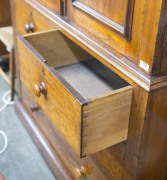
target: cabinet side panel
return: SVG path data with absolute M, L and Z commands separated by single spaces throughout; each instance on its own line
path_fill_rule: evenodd
M 167 158 L 166 154 L 167 150 L 167 109 L 166 111 L 167 105 L 167 87 L 163 87 L 163 88 L 157 90 L 150 93 L 148 99 L 148 105 L 146 113 L 145 121 L 143 130 L 143 134 L 141 144 L 141 150 L 139 155 L 139 159 L 137 175 L 137 180 L 141 180 L 139 179 L 146 180 L 155 180 L 160 179 L 158 180 L 163 180 L 167 179 Z

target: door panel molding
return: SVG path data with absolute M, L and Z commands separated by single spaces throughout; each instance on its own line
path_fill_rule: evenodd
M 79 1 L 80 0 L 73 0 L 72 2 L 73 6 L 77 8 L 87 14 L 91 16 L 97 20 L 110 27 L 116 31 L 127 37 L 131 36 L 130 35 L 131 30 L 132 26 L 133 13 L 134 5 L 134 0 L 129 0 L 127 1 L 128 5 L 127 6 L 126 13 L 125 18 L 124 16 L 125 21 L 124 25 L 122 25 L 110 18 L 109 18 L 95 10 Z

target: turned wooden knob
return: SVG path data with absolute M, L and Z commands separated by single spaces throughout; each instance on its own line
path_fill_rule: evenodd
M 75 173 L 78 178 L 83 178 L 81 177 L 86 176 L 86 168 L 84 166 L 80 166 L 80 167 L 75 169 Z
M 33 32 L 34 32 L 34 27 L 33 23 L 28 24 L 30 25 L 26 24 L 25 25 L 25 29 L 26 33 Z
M 34 94 L 38 97 L 40 97 L 41 93 L 46 96 L 47 94 L 47 90 L 45 84 L 42 82 L 40 85 L 36 84 L 35 84 L 33 88 L 34 92 Z
M 39 108 L 38 104 L 32 104 L 30 107 L 30 108 L 32 112 L 40 110 L 39 109 Z

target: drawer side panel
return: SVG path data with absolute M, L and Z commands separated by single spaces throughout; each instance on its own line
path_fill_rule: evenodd
M 114 91 L 109 95 L 105 96 L 104 97 L 95 99 L 88 103 L 88 106 L 84 106 L 83 125 L 83 146 L 82 155 L 86 155 L 94 153 L 111 146 L 123 141 L 127 139 L 128 128 L 130 111 L 131 106 L 132 90 L 132 86 L 128 86 Z

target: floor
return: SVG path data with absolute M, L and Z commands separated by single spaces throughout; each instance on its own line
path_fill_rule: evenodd
M 5 110 L 0 113 L 0 130 L 2 130 L 7 134 L 8 140 L 8 146 L 5 152 L 4 153 L 0 155 L 0 174 L 4 175 L 4 177 L 8 180 L 53 180 L 55 179 L 48 168 L 41 156 L 39 152 L 35 146 L 27 133 L 17 117 L 14 110 L 14 105 L 9 105 Z M 3 105 L 2 98 L 3 95 L 9 88 L 8 84 L 3 80 L 1 76 L 0 77 L 0 107 Z M 4 140 L 1 134 L 0 135 L 0 150 L 1 150 L 4 144 Z

